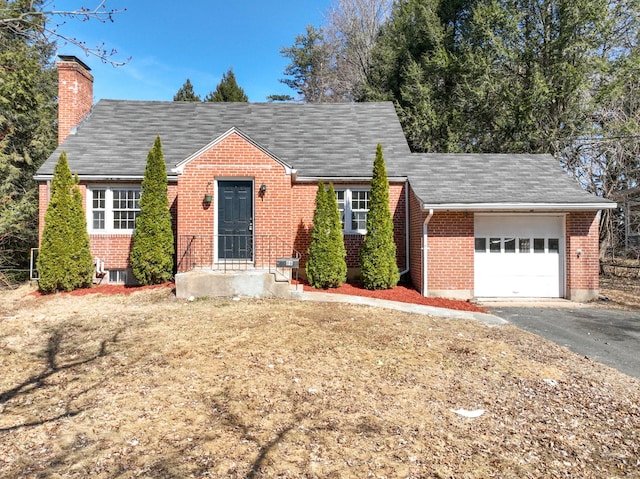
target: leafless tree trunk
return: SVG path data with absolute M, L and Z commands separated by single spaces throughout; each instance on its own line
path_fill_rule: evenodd
M 371 52 L 381 28 L 389 16 L 392 4 L 392 0 L 340 0 L 330 8 L 327 16 L 326 37 L 327 43 L 333 45 L 335 70 L 336 74 L 334 79 L 336 91 L 343 100 L 352 101 L 358 98 L 371 60 Z

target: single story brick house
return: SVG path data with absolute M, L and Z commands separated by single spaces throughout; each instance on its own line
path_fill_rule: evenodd
M 342 213 L 350 274 L 357 275 L 358 251 L 364 237 L 371 174 L 377 143 L 383 146 L 390 186 L 390 205 L 393 216 L 398 265 L 423 295 L 459 298 L 486 297 L 563 297 L 579 301 L 594 299 L 598 295 L 599 251 L 598 222 L 600 209 L 616 207 L 614 203 L 584 192 L 551 155 L 461 154 L 411 154 L 392 103 L 319 104 L 163 102 L 103 100 L 93 105 L 92 93 L 93 79 L 88 67 L 75 57 L 61 57 L 59 64 L 59 146 L 38 172 L 41 232 L 54 168 L 62 150 L 66 151 L 71 171 L 78 174 L 85 199 L 92 254 L 103 263 L 107 281 L 121 282 L 127 279 L 131 241 L 147 154 L 157 135 L 161 137 L 169 182 L 169 197 L 176 240 L 176 267 L 178 272 L 199 268 L 224 269 L 239 263 L 258 267 L 300 251 L 302 271 L 308 246 L 318 180 L 333 183 Z

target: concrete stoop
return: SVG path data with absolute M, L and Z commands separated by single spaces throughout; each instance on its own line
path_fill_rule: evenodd
M 176 297 L 184 299 L 191 297 L 197 298 L 206 297 L 229 297 L 238 296 L 260 298 L 267 298 L 272 297 L 291 299 L 302 293 L 302 286 L 298 286 L 298 290 L 287 281 L 276 281 L 274 274 L 263 271 L 218 272 L 214 271 L 191 271 L 184 273 L 179 273 L 175 275 Z

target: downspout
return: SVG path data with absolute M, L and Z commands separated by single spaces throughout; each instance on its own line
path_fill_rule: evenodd
M 427 298 L 428 292 L 428 269 L 427 265 L 428 245 L 428 225 L 434 213 L 433 207 L 431 208 L 423 224 L 423 237 L 422 241 L 423 245 L 422 252 L 423 279 L 423 288 L 422 295 Z
M 408 180 L 405 183 L 405 269 L 399 273 L 401 276 L 407 273 L 410 269 L 410 230 L 409 219 L 410 221 L 409 212 L 409 185 Z

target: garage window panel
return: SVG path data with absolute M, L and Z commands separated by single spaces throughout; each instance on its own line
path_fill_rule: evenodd
M 548 241 L 548 252 L 551 253 L 559 253 L 559 239 L 557 238 L 549 238 Z
M 485 253 L 487 248 L 487 239 L 485 238 L 475 238 L 475 252 L 481 253 Z
M 544 253 L 545 251 L 545 239 L 543 238 L 534 238 L 534 253 Z
M 502 241 L 501 238 L 492 237 L 489 242 L 490 252 L 493 253 L 500 253 L 501 251 L 501 245 Z
M 529 238 L 520 238 L 519 241 L 519 252 L 522 253 L 530 253 L 531 251 L 531 239 Z
M 505 253 L 515 253 L 516 251 L 516 239 L 514 238 L 505 238 L 504 241 L 504 249 Z

